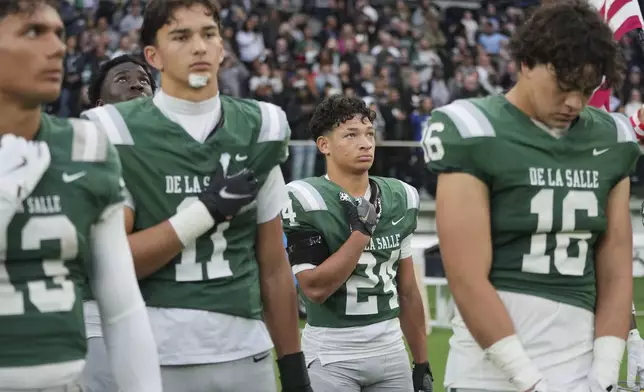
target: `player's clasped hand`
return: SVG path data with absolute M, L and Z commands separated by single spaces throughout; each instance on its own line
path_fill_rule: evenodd
M 348 217 L 351 232 L 358 231 L 368 236 L 372 236 L 379 219 L 376 206 L 364 198 L 362 197 L 354 198 L 345 192 L 340 192 L 339 195 L 340 200 L 344 207 Z
M 414 364 L 412 373 L 412 377 L 414 392 L 433 392 L 433 377 L 429 363 L 425 362 L 426 363 Z
M 258 192 L 259 187 L 257 179 L 252 170 L 244 169 L 232 175 L 227 175 L 227 161 L 222 160 L 218 168 L 211 174 L 209 186 L 199 195 L 199 199 L 207 208 L 216 223 L 228 220 L 238 213 L 240 209 L 254 200 Z
M 0 202 L 4 204 L 9 204 L 11 208 L 16 208 L 31 194 L 49 166 L 50 162 L 50 154 L 48 146 L 43 142 L 28 141 L 12 134 L 5 134 L 0 140 Z

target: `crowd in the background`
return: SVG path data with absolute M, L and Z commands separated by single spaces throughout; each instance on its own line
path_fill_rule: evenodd
M 521 0 L 487 1 L 370 0 L 221 0 L 222 35 L 225 41 L 226 56 L 219 73 L 219 87 L 222 94 L 274 102 L 286 111 L 292 131 L 292 140 L 309 140 L 307 125 L 316 103 L 330 94 L 356 95 L 363 98 L 378 114 L 375 125 L 378 139 L 384 141 L 414 141 L 420 139 L 422 125 L 433 109 L 456 99 L 503 93 L 515 83 L 517 66 L 511 59 L 507 49 L 508 38 L 538 1 Z M 92 75 L 104 61 L 124 53 L 140 53 L 138 30 L 142 23 L 145 0 L 62 0 L 62 17 L 67 27 L 66 75 L 60 100 L 47 109 L 62 116 L 76 116 L 88 105 L 87 86 Z M 421 152 L 414 148 L 397 146 L 378 148 L 373 173 L 403 179 L 432 194 L 432 178 L 423 168 Z M 620 41 L 629 65 L 629 74 L 622 89 L 614 93 L 611 108 L 631 114 L 643 105 L 644 82 L 639 64 L 644 64 L 641 45 L 634 35 L 627 35 Z M 294 179 L 320 174 L 325 168 L 314 146 L 301 144 L 292 147 L 290 159 L 283 169 L 287 178 Z

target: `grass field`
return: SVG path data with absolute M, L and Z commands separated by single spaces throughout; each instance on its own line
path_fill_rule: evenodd
M 434 382 L 435 392 L 444 392 L 443 383 L 443 379 L 449 346 L 449 339 L 451 335 L 451 330 L 434 328 L 430 336 L 428 336 L 427 349 L 435 380 Z M 641 316 L 638 316 L 638 325 L 644 337 L 644 278 L 637 278 L 634 282 L 634 296 L 636 309 L 640 309 Z M 625 368 L 626 364 L 626 358 L 622 363 L 621 380 L 625 380 L 626 374 Z M 433 298 L 434 290 L 428 290 L 430 304 L 434 303 Z M 435 310 L 432 306 L 432 314 L 435 314 Z

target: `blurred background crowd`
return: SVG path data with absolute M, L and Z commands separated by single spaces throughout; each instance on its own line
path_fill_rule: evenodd
M 425 197 L 434 193 L 436 179 L 423 168 L 422 151 L 403 143 L 420 140 L 422 125 L 433 109 L 460 98 L 479 97 L 506 92 L 515 83 L 517 66 L 510 58 L 507 47 L 508 39 L 539 0 L 442 1 L 436 0 L 220 0 L 222 25 L 226 54 L 219 73 L 219 88 L 223 94 L 272 102 L 282 107 L 287 113 L 294 141 L 289 160 L 283 168 L 287 180 L 322 174 L 325 166 L 314 145 L 300 142 L 310 140 L 307 125 L 316 104 L 331 93 L 360 96 L 379 114 L 375 124 L 378 140 L 394 146 L 378 148 L 372 174 L 396 177 L 416 186 Z M 140 54 L 138 31 L 142 24 L 146 0 L 62 0 L 62 16 L 67 28 L 66 74 L 61 98 L 47 107 L 47 111 L 63 116 L 76 116 L 88 106 L 87 87 L 92 76 L 103 62 L 125 53 Z M 620 42 L 629 65 L 628 75 L 622 88 L 612 95 L 611 110 L 632 114 L 641 107 L 644 82 L 639 64 L 644 64 L 642 47 L 636 35 L 628 34 Z

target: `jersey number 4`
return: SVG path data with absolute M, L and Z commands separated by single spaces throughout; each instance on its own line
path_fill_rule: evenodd
M 588 241 L 593 235 L 587 231 L 576 231 L 575 215 L 577 211 L 585 211 L 589 217 L 598 217 L 598 201 L 594 193 L 589 191 L 570 190 L 563 199 L 561 210 L 562 219 L 560 232 L 554 233 L 556 244 L 553 255 L 547 253 L 547 237 L 552 234 L 554 215 L 554 189 L 542 189 L 531 199 L 530 212 L 537 215 L 538 222 L 536 232 L 531 236 L 530 253 L 523 255 L 522 272 L 541 274 L 550 274 L 550 259 L 554 257 L 554 266 L 561 275 L 576 276 L 582 276 L 585 270 L 588 248 Z M 578 255 L 574 257 L 569 256 L 568 249 L 572 240 L 577 240 Z
M 58 259 L 50 259 L 42 260 L 43 273 L 50 279 L 28 281 L 26 293 L 17 290 L 12 284 L 3 255 L 0 255 L 0 316 L 13 316 L 25 314 L 25 295 L 37 310 L 42 313 L 71 311 L 76 300 L 76 296 L 73 282 L 67 279 L 69 272 L 63 261 L 76 259 L 78 252 L 77 232 L 72 222 L 64 215 L 49 216 L 33 217 L 28 220 L 21 232 L 21 250 L 27 252 L 40 250 L 43 241 L 59 240 L 60 246 L 60 254 Z
M 233 276 L 229 261 L 223 256 L 228 244 L 225 236 L 226 232 L 230 225 L 229 221 L 217 224 L 217 228 L 209 238 L 212 244 L 212 253 L 209 260 L 205 264 L 197 262 L 198 256 L 197 242 L 194 242 L 184 248 L 180 255 L 180 262 L 175 267 L 175 279 L 180 282 L 201 281 Z M 197 199 L 196 197 L 187 197 L 177 206 L 177 212 L 187 207 Z

